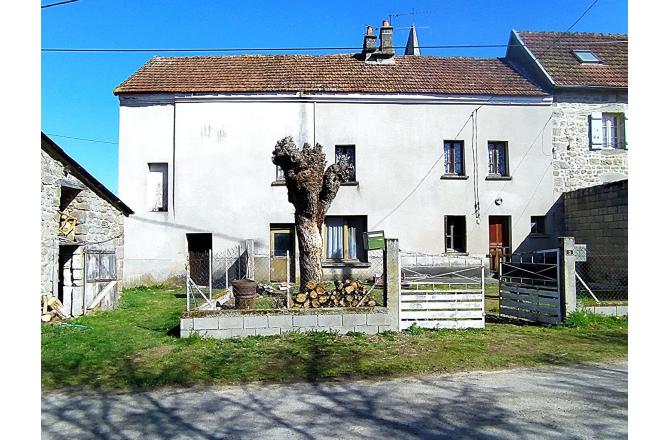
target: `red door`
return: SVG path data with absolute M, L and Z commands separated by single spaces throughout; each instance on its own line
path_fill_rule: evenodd
M 490 269 L 494 271 L 498 271 L 500 261 L 502 257 L 510 252 L 510 217 L 506 216 L 489 216 L 489 245 Z

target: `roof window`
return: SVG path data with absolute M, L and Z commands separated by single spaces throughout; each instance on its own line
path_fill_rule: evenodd
M 581 63 L 585 63 L 600 64 L 601 60 L 589 50 L 574 50 L 572 51 L 575 56 Z

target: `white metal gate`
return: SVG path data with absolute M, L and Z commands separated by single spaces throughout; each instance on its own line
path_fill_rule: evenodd
M 415 266 L 402 267 L 402 278 L 399 313 L 400 329 L 405 329 L 414 324 L 424 328 L 450 328 L 454 329 L 471 328 L 484 328 L 484 292 L 485 288 L 484 279 L 484 264 L 482 259 L 475 259 L 476 264 L 464 267 L 451 261 L 443 262 L 443 256 L 435 256 L 437 259 L 431 258 L 432 265 L 424 265 L 430 259 L 422 259 L 422 264 Z M 471 260 L 467 259 L 466 263 L 470 264 Z M 439 262 L 435 266 L 434 261 Z
M 507 257 L 506 261 L 501 262 L 499 273 L 499 311 L 501 315 L 548 324 L 557 324 L 562 322 L 564 315 L 564 306 L 560 286 L 560 261 L 559 248 L 522 254 L 514 254 Z

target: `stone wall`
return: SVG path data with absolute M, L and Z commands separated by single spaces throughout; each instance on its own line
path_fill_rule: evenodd
M 56 290 L 52 284 L 54 279 L 54 270 L 57 271 L 59 254 L 58 233 L 60 201 L 63 180 L 83 188 L 63 211 L 76 218 L 77 222 L 74 232 L 68 238 L 74 238 L 74 243 L 104 242 L 85 245 L 85 251 L 101 250 L 116 251 L 117 275 L 119 282 L 113 295 L 111 303 L 107 302 L 108 307 L 115 304 L 117 294 L 121 288 L 120 283 L 123 273 L 123 234 L 124 216 L 119 210 L 85 186 L 83 182 L 69 172 L 63 164 L 42 149 L 41 157 L 41 295 L 50 295 Z M 83 271 L 83 257 L 76 256 L 72 261 L 72 270 Z M 77 275 L 74 279 L 75 287 L 82 287 L 75 284 L 84 277 Z M 75 253 L 80 256 L 81 249 Z
M 613 112 L 626 113 L 628 109 L 628 98 L 626 92 L 557 92 L 554 97 L 553 110 L 553 130 L 554 188 L 556 192 L 565 192 L 622 179 L 628 177 L 627 150 L 591 150 L 589 139 L 589 115 L 593 112 Z
M 187 315 L 181 319 L 180 330 L 181 337 L 188 337 L 195 334 L 205 337 L 220 339 L 260 335 L 267 336 L 290 332 L 331 331 L 343 334 L 350 332 L 359 332 L 369 334 L 375 334 L 389 330 L 399 331 L 390 313 L 390 308 L 334 308 L 328 309 L 254 311 L 247 312 L 236 310 L 232 311 L 200 312 Z

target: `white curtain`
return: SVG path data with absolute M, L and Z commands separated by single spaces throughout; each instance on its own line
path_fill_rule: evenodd
M 326 257 L 329 258 L 339 259 L 343 258 L 343 233 L 344 223 L 342 218 L 328 218 L 326 221 Z

